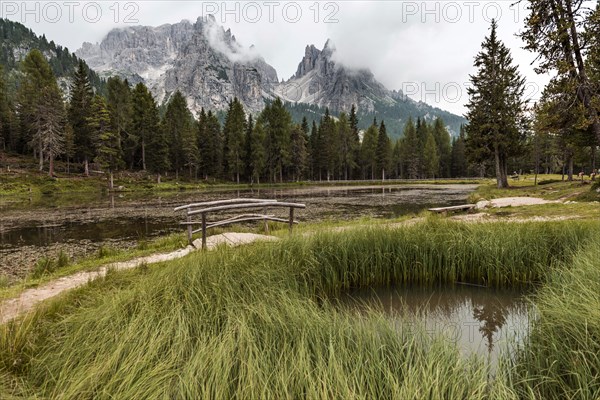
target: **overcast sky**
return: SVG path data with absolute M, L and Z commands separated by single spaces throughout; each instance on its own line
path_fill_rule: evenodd
M 73 51 L 79 48 L 84 41 L 99 42 L 111 28 L 132 25 L 157 25 L 180 22 L 183 18 L 193 21 L 202 14 L 213 13 L 220 24 L 231 29 L 238 41 L 245 46 L 255 45 L 258 53 L 277 70 L 279 78 L 287 79 L 294 74 L 308 43 L 321 49 L 329 37 L 336 46 L 336 60 L 351 68 L 369 68 L 388 89 L 402 90 L 413 98 L 459 114 L 464 114 L 467 99 L 466 88 L 469 74 L 474 72 L 473 59 L 489 29 L 491 18 L 499 20 L 499 36 L 512 51 L 515 62 L 519 64 L 521 73 L 528 79 L 528 96 L 536 100 L 548 78 L 536 75 L 531 64 L 535 55 L 522 50 L 523 43 L 514 35 L 522 29 L 526 12 L 524 5 L 512 6 L 513 1 L 319 1 L 255 1 L 232 2 L 188 1 L 62 1 L 46 2 L 1 0 L 0 11 L 3 17 L 20 22 Z

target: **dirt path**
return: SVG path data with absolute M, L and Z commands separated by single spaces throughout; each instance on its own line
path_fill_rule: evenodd
M 10 299 L 0 303 L 0 324 L 3 324 L 33 309 L 36 305 L 65 291 L 82 286 L 93 280 L 105 276 L 109 270 L 125 270 L 134 268 L 142 264 L 152 264 L 181 258 L 202 247 L 199 239 L 194 242 L 195 248 L 191 246 L 172 252 L 147 256 L 124 262 L 109 264 L 102 267 L 95 271 L 84 271 L 54 280 L 39 287 L 27 289 L 16 298 Z M 210 251 L 220 245 L 238 246 L 258 241 L 274 241 L 279 239 L 275 237 L 248 233 L 226 233 L 207 237 L 207 247 Z

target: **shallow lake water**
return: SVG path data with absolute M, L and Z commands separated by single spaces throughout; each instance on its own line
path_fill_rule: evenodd
M 138 241 L 184 230 L 179 225 L 183 214 L 174 212 L 173 208 L 188 203 L 240 197 L 251 198 L 266 198 L 305 203 L 308 208 L 296 211 L 296 219 L 303 223 L 328 219 L 343 220 L 361 217 L 390 218 L 419 212 L 426 208 L 464 203 L 471 192 L 475 189 L 476 185 L 406 185 L 345 187 L 337 186 L 312 186 L 278 189 L 211 190 L 145 194 L 141 193 L 121 193 L 116 195 L 88 194 L 55 194 L 32 199 L 25 197 L 5 197 L 0 200 L 0 273 L 19 278 L 42 256 L 54 257 L 61 250 L 76 258 L 96 251 L 99 246 L 106 245 L 123 248 L 135 246 Z M 285 210 L 274 210 L 274 214 L 287 212 Z
M 530 305 L 526 298 L 529 291 L 524 289 L 496 289 L 458 284 L 453 286 L 447 286 L 436 288 L 401 287 L 381 289 L 364 289 L 346 293 L 338 298 L 340 307 L 359 312 L 364 312 L 368 309 L 380 310 L 392 322 L 400 335 L 418 334 L 437 335 L 445 338 L 448 342 L 457 346 L 463 355 L 478 354 L 495 366 L 499 355 L 504 351 L 511 351 L 513 345 L 522 341 L 527 336 L 531 312 Z

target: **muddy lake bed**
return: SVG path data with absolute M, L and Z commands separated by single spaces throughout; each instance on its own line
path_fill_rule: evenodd
M 102 246 L 117 248 L 133 248 L 141 241 L 176 232 L 182 232 L 180 225 L 181 213 L 174 212 L 173 208 L 186 203 L 232 198 L 266 198 L 306 203 L 307 209 L 297 211 L 296 219 L 302 222 L 315 222 L 325 220 L 349 220 L 361 217 L 390 218 L 417 213 L 427 208 L 463 204 L 476 185 L 457 184 L 453 185 L 432 185 L 340 186 L 311 186 L 296 188 L 188 191 L 167 193 L 151 193 L 127 192 L 112 194 L 53 194 L 35 198 L 5 196 L 0 201 L 0 274 L 14 280 L 25 277 L 40 257 L 55 257 L 61 250 L 73 260 L 94 253 Z

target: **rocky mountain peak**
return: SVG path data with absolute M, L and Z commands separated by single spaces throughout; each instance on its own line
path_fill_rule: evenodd
M 158 27 L 136 26 L 111 30 L 101 42 L 96 44 L 86 43 L 77 51 L 77 55 L 85 60 L 94 69 L 106 77 L 116 75 L 129 79 L 131 83 L 143 82 L 149 87 L 159 102 L 166 101 L 178 89 L 186 97 L 191 111 L 198 112 L 202 107 L 215 110 L 226 109 L 230 100 L 234 97 L 238 97 L 248 111 L 259 112 L 264 106 L 264 97 L 269 96 L 278 81 L 275 69 L 267 63 L 252 48 L 245 48 L 238 42 L 230 30 L 218 25 L 214 16 L 199 17 L 194 24 L 186 20 L 179 23 L 162 25 Z

